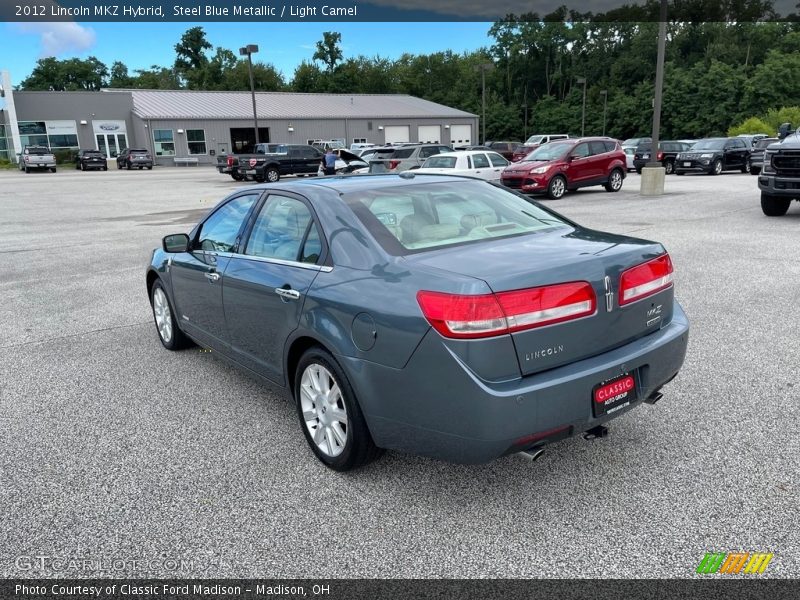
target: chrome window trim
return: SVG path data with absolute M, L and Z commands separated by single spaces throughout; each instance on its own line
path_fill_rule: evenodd
M 219 256 L 229 258 L 235 258 L 285 266 L 295 267 L 327 273 L 333 270 L 332 266 L 312 264 L 282 259 L 262 257 L 260 256 L 237 253 L 226 252 L 204 251 L 205 252 L 210 252 Z

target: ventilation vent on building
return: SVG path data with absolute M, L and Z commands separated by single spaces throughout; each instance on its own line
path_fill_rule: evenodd
M 368 131 L 372 131 L 373 129 L 373 125 L 372 121 L 368 121 L 367 126 Z

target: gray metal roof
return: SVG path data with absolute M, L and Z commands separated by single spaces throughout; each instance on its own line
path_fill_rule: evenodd
M 263 119 L 392 118 L 470 118 L 477 116 L 470 113 L 408 95 L 352 94 L 323 94 L 268 92 L 256 92 L 256 102 L 258 117 Z M 139 117 L 149 119 L 250 119 L 253 115 L 251 92 L 176 91 L 170 90 L 123 90 L 133 96 L 133 112 Z M 116 90 L 103 90 L 111 93 Z

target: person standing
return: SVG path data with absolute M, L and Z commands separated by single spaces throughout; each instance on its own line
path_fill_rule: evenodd
M 332 148 L 328 148 L 328 149 L 324 157 L 324 175 L 335 175 L 336 156 Z

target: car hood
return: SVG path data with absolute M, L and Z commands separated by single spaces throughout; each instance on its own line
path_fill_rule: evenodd
M 544 161 L 540 160 L 538 161 L 526 161 L 515 163 L 506 167 L 504 171 L 505 173 L 512 172 L 527 172 L 534 168 L 551 164 L 555 161 Z

